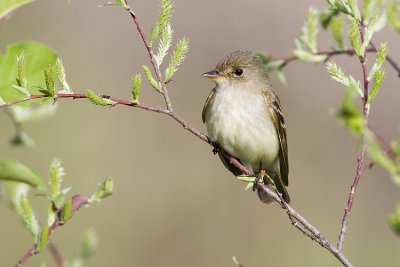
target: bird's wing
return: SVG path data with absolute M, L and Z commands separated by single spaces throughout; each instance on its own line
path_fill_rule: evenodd
M 208 105 L 210 102 L 214 94 L 215 89 L 213 89 L 210 93 L 208 97 L 207 98 L 202 111 L 202 120 L 204 124 L 206 119 L 206 114 L 208 106 Z
M 288 153 L 287 138 L 285 122 L 283 117 L 282 110 L 279 99 L 273 92 L 269 91 L 264 91 L 263 93 L 264 99 L 270 112 L 272 120 L 276 129 L 279 140 L 280 145 L 279 158 L 280 171 L 282 182 L 288 187 L 288 175 L 289 171 L 288 158 Z

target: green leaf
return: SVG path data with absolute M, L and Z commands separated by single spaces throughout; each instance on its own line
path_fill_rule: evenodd
M 161 8 L 160 15 L 158 20 L 159 28 L 160 31 L 158 36 L 161 36 L 166 28 L 166 27 L 170 22 L 172 18 L 174 11 L 174 5 L 172 1 L 170 0 L 161 0 Z
M 372 15 L 377 11 L 379 6 L 382 2 L 382 0 L 364 0 L 362 14 L 363 12 L 363 17 L 364 21 L 368 22 L 371 18 Z
M 49 241 L 48 238 L 48 234 L 49 228 L 47 224 L 44 224 L 44 225 L 41 230 L 40 237 L 38 241 L 38 243 L 36 248 L 36 252 L 39 252 L 43 250 L 47 245 Z
M 152 43 L 159 37 L 160 29 L 160 25 L 156 22 L 151 29 L 149 37 L 149 45 L 152 46 Z
M 361 52 L 360 33 L 360 24 L 358 20 L 354 19 L 351 20 L 350 28 L 348 34 L 349 39 L 353 49 L 358 57 L 363 57 L 363 53 Z
M 355 92 L 353 88 L 349 86 L 346 90 L 345 96 L 343 98 L 341 105 L 335 114 L 339 122 L 343 125 L 353 133 L 357 135 L 361 134 L 363 130 L 364 120 L 360 109 L 356 103 L 354 98 Z
M 57 105 L 56 105 L 52 103 L 43 103 L 43 104 L 35 106 L 28 107 L 16 106 L 9 110 L 12 114 L 13 118 L 16 122 L 21 123 L 40 121 L 44 119 L 48 118 L 55 114 L 56 108 L 57 110 Z
M 357 5 L 357 1 L 355 0 L 347 0 L 350 7 L 352 11 L 353 17 L 358 20 L 360 21 L 361 17 L 361 15 Z
M 111 178 L 107 178 L 106 180 L 99 184 L 96 191 L 91 197 L 89 201 L 91 203 L 95 202 L 99 202 L 103 199 L 111 195 L 112 195 L 114 188 L 113 182 Z
M 310 8 L 309 11 L 307 19 L 300 31 L 300 36 L 297 38 L 301 44 L 301 46 L 304 50 L 306 48 L 310 50 L 313 54 L 317 53 L 317 44 L 318 22 L 319 17 L 317 9 L 311 8 Z
M 384 70 L 379 70 L 374 73 L 373 80 L 372 78 L 373 84 L 372 89 L 368 97 L 368 104 L 369 104 L 373 101 L 377 94 L 386 76 L 386 74 Z
M 277 73 L 278 80 L 284 85 L 287 85 L 287 81 L 283 71 L 282 70 L 278 70 Z
M 389 24 L 393 27 L 395 31 L 400 32 L 400 20 L 399 16 L 400 10 L 400 3 L 397 1 L 390 1 L 387 7 L 387 12 L 386 10 L 387 17 Z
M 249 183 L 254 183 L 255 179 L 255 177 L 254 176 L 250 176 L 240 175 L 241 176 L 236 176 L 237 179 L 244 182 Z
M 65 69 L 63 65 L 62 61 L 59 57 L 56 62 L 56 73 L 59 81 L 63 89 L 64 90 L 59 91 L 59 93 L 68 93 L 72 94 L 73 92 L 68 84 L 66 80 L 66 76 Z
M 389 225 L 394 232 L 398 235 L 400 235 L 400 205 L 397 205 L 395 212 L 388 218 L 388 221 Z
M 164 59 L 167 54 L 172 42 L 173 32 L 173 31 L 170 24 L 168 23 L 165 28 L 162 34 L 162 37 L 159 44 L 158 52 L 155 57 L 157 66 L 159 67 L 162 63 Z
M 165 72 L 165 81 L 169 81 L 171 79 L 178 69 L 178 66 L 182 64 L 187 54 L 189 47 L 189 40 L 186 36 L 184 38 L 178 41 L 173 52 L 169 62 L 169 64 Z
M 321 26 L 325 29 L 329 26 L 332 21 L 337 15 L 339 13 L 338 10 L 330 9 L 326 9 L 320 13 L 319 19 Z
M 61 192 L 61 185 L 64 175 L 65 177 L 65 173 L 64 169 L 61 165 L 60 161 L 56 159 L 54 159 L 50 167 L 49 175 L 50 195 L 52 201 L 56 201 L 55 200 Z
M 293 52 L 294 55 L 299 59 L 303 61 L 310 62 L 318 63 L 323 62 L 327 59 L 327 56 L 325 55 L 321 55 L 313 54 L 305 50 L 295 49 Z
M 140 91 L 142 83 L 142 79 L 140 74 L 136 74 L 132 79 L 132 95 L 131 100 L 132 98 L 132 103 L 137 104 L 139 104 L 139 101 Z
M 62 207 L 61 217 L 61 221 L 64 223 L 70 219 L 70 217 L 71 219 L 73 214 L 72 205 L 72 200 L 70 199 L 68 199 L 65 204 L 63 208 Z
M 366 137 L 368 137 L 368 153 L 372 160 L 377 164 L 389 172 L 392 176 L 393 182 L 398 186 L 400 186 L 400 167 L 396 164 L 397 163 L 390 158 L 389 158 L 385 152 L 383 152 L 381 148 L 377 142 L 372 136 L 374 135 L 370 134 Z
M 18 77 L 18 65 L 16 61 L 17 56 L 22 54 L 24 52 L 26 63 L 26 67 L 25 74 L 27 81 L 29 91 L 31 94 L 35 94 L 39 93 L 39 89 L 36 87 L 44 83 L 43 74 L 43 70 L 50 65 L 54 64 L 57 58 L 55 52 L 48 47 L 42 44 L 34 42 L 25 42 L 27 43 L 15 44 L 8 46 L 6 53 L 0 56 L 0 72 L 1 76 L 0 83 L 0 96 L 6 103 L 21 98 L 21 95 L 13 87 L 16 77 Z
M 110 99 L 105 98 L 101 96 L 92 90 L 88 89 L 87 90 L 87 96 L 88 98 L 93 104 L 98 105 L 106 106 L 110 105 L 114 105 L 116 103 Z
M 24 51 L 22 51 L 22 53 L 16 57 L 17 67 L 17 77 L 16 79 L 17 87 L 23 88 L 25 91 L 25 95 L 28 96 L 30 95 L 27 89 L 26 68 L 26 57 Z
M 377 71 L 381 69 L 382 65 L 386 59 L 387 54 L 388 52 L 388 48 L 387 43 L 381 43 L 377 51 L 376 56 L 376 61 L 370 71 L 368 75 L 368 79 L 371 80 L 375 73 Z
M 32 2 L 36 0 L 1 0 L 0 3 L 0 19 L 1 19 L 8 14 L 18 8 L 22 6 Z
M 13 181 L 27 184 L 37 189 L 42 190 L 44 187 L 44 182 L 42 178 L 37 174 L 26 166 L 16 161 L 10 160 L 0 160 L 0 180 L 9 181 Z
M 336 44 L 336 47 L 341 50 L 344 50 L 345 48 L 344 42 L 343 39 L 343 21 L 342 19 L 338 17 L 334 17 L 332 20 L 331 25 L 332 34 Z
M 347 0 L 328 0 L 328 2 L 333 10 L 347 14 L 351 16 L 353 15 L 351 7 L 349 5 Z
M 92 256 L 97 246 L 97 237 L 96 232 L 92 229 L 88 229 L 85 233 L 83 237 L 83 242 L 78 255 L 73 258 L 69 265 L 69 267 L 83 267 L 83 262 Z
M 151 71 L 149 67 L 145 65 L 143 65 L 143 69 L 146 77 L 151 86 L 159 92 L 163 92 L 162 91 L 161 83 L 155 80 L 152 75 Z
M 375 33 L 375 28 L 378 18 L 378 16 L 377 15 L 373 15 L 371 19 L 369 24 L 364 29 L 364 40 L 361 46 L 361 50 L 360 52 L 363 56 L 365 53 L 365 51 L 369 44 L 370 44 L 374 31 Z
M 341 68 L 337 66 L 337 64 L 331 61 L 329 61 L 326 63 L 326 67 L 328 71 L 328 72 L 332 79 L 342 84 L 343 85 L 348 86 L 349 84 L 349 79 L 345 74 Z
M 96 232 L 92 229 L 90 229 L 85 232 L 81 249 L 80 256 L 83 260 L 87 260 L 90 256 L 92 256 L 97 246 L 97 236 Z
M 46 90 L 43 90 L 43 91 L 46 95 L 50 97 L 54 97 L 55 93 L 55 86 L 52 67 L 50 64 L 44 71 L 46 86 Z
M 33 210 L 29 201 L 25 196 L 22 196 L 20 202 L 20 211 L 19 211 L 25 225 L 30 231 L 36 242 L 39 240 L 39 225 L 37 220 L 33 213 Z

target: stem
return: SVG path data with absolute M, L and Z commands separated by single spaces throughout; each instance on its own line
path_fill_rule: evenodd
M 52 255 L 57 267 L 65 267 L 66 265 L 64 260 L 58 248 L 54 243 L 50 242 L 49 241 L 48 247 L 47 247 L 51 254 Z
M 338 250 L 342 251 L 348 226 L 350 214 L 352 208 L 355 195 L 360 179 L 361 179 L 364 160 L 366 149 L 366 138 L 364 133 L 362 137 L 361 151 L 357 159 L 357 165 L 355 177 L 352 184 L 347 203 L 342 220 L 342 224 L 338 240 L 337 246 Z M 369 83 L 366 62 L 367 62 L 366 53 L 365 51 L 364 55 L 359 58 L 362 67 L 363 79 L 363 90 L 364 94 L 362 98 L 363 104 L 364 129 L 368 129 L 369 107 L 368 103 L 369 89 Z M 360 36 L 361 42 L 364 42 L 364 34 L 365 26 L 362 20 L 361 22 L 360 29 Z M 375 47 L 372 44 L 372 48 L 376 51 Z
M 352 49 L 346 49 L 348 50 L 328 51 L 323 51 L 315 53 L 315 55 L 323 55 L 327 56 L 327 60 L 334 56 L 343 55 L 347 55 L 351 56 L 355 55 L 355 51 Z M 387 61 L 397 73 L 398 77 L 400 77 L 400 65 L 389 55 L 387 55 L 386 58 Z M 282 68 L 286 67 L 289 64 L 295 61 L 301 60 L 298 57 L 294 56 L 289 56 L 291 57 L 282 58 L 283 63 L 281 67 Z M 366 50 L 365 52 L 368 53 L 376 53 L 377 49 L 373 42 L 370 42 L 369 46 Z M 273 60 L 279 60 L 279 58 L 277 58 Z
M 28 260 L 34 255 L 38 253 L 36 244 L 34 244 L 23 257 L 19 260 L 15 266 L 16 267 L 22 267 L 26 262 Z M 51 235 L 55 230 L 56 228 L 62 225 L 60 220 L 58 217 L 50 227 L 49 226 L 48 233 L 48 237 L 49 239 Z

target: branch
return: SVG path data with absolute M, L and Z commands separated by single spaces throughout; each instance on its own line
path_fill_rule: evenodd
M 72 211 L 73 213 L 77 211 L 84 205 L 89 204 L 89 198 L 85 196 L 81 195 L 76 195 L 71 198 L 72 202 Z M 66 223 L 62 219 L 61 214 L 63 209 L 56 209 L 56 217 L 52 225 L 48 229 L 48 239 L 58 227 L 63 225 Z M 39 252 L 37 249 L 37 244 L 34 244 L 28 251 L 17 263 L 14 267 L 21 267 L 33 256 Z M 50 243 L 49 248 L 55 259 L 57 264 L 57 266 L 61 267 L 65 265 L 65 263 L 63 260 L 56 247 Z
M 48 249 L 53 257 L 53 258 L 55 262 L 57 267 L 65 267 L 66 265 L 66 261 L 65 263 L 64 259 L 61 254 L 58 248 L 54 243 L 50 242 L 49 241 L 48 248 Z
M 34 244 L 28 251 L 18 262 L 15 266 L 16 267 L 22 267 L 26 262 L 28 260 L 34 255 L 38 253 L 37 246 L 37 244 Z M 53 232 L 60 226 L 62 225 L 62 224 L 60 219 L 58 215 L 57 217 L 53 224 L 49 227 L 48 232 L 48 237 L 50 237 Z
M 341 55 L 346 55 L 351 56 L 355 55 L 355 51 L 352 49 L 346 49 L 348 50 L 328 51 L 323 51 L 315 53 L 315 55 L 323 55 L 327 56 L 326 60 L 329 60 L 331 57 Z M 400 65 L 389 55 L 386 56 L 387 61 L 397 73 L 398 77 L 400 77 Z M 300 59 L 296 56 L 291 56 L 289 57 L 284 58 L 278 59 L 280 58 L 276 58 L 273 60 L 282 60 L 283 62 L 281 68 L 285 67 L 289 64 L 295 61 L 299 61 Z M 373 42 L 370 42 L 369 46 L 366 50 L 367 53 L 376 53 L 377 51 L 376 47 Z
M 351 186 L 351 189 L 348 198 L 347 206 L 346 206 L 342 220 L 342 224 L 338 240 L 337 246 L 338 250 L 342 251 L 346 233 L 348 228 L 349 218 L 353 203 L 357 187 L 361 178 L 364 160 L 366 149 L 366 138 L 364 133 L 362 136 L 361 150 L 359 155 L 357 159 L 357 165 L 355 177 Z M 366 62 L 367 62 L 366 53 L 364 51 L 364 55 L 359 58 L 362 67 L 363 79 L 363 93 L 364 93 L 362 98 L 363 102 L 363 106 L 364 128 L 366 129 L 368 128 L 369 108 L 368 102 L 369 88 L 369 83 Z M 360 36 L 361 42 L 364 42 L 364 34 L 365 26 L 363 21 L 361 21 L 360 30 Z M 372 48 L 376 51 L 376 49 L 372 44 Z

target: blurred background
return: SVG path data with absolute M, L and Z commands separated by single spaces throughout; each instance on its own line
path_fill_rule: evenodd
M 101 203 L 82 210 L 63 227 L 56 231 L 52 237 L 66 259 L 70 259 L 78 250 L 80 237 L 87 228 L 94 227 L 98 233 L 99 243 L 96 253 L 88 262 L 88 266 L 233 266 L 232 255 L 248 266 L 341 266 L 333 256 L 296 230 L 278 205 L 263 205 L 252 191 L 244 191 L 245 184 L 234 178 L 211 152 L 212 148 L 192 135 L 166 116 L 125 107 L 106 108 L 93 105 L 83 100 L 60 100 L 56 116 L 41 122 L 25 126 L 37 145 L 32 148 L 13 148 L 8 142 L 15 129 L 4 113 L 0 113 L 0 159 L 17 159 L 46 176 L 50 162 L 55 157 L 61 160 L 67 174 L 63 186 L 72 186 L 72 193 L 92 194 L 98 183 L 111 175 L 115 180 L 115 194 Z M 330 79 L 323 65 L 295 62 L 284 69 L 289 84 L 283 87 L 272 74 L 272 83 L 281 99 L 288 128 L 290 172 L 290 193 L 293 206 L 331 240 L 336 242 L 351 183 L 354 177 L 359 143 L 331 115 L 343 95 L 343 88 Z M 130 83 L 132 75 L 142 71 L 141 66 L 148 63 L 147 54 L 129 14 L 118 8 L 98 8 L 102 1 L 85 1 L 41 0 L 20 9 L 0 31 L 0 49 L 3 53 L 9 43 L 33 40 L 45 43 L 57 51 L 65 64 L 68 81 L 76 93 L 89 87 L 101 93 L 125 99 L 130 99 Z M 195 127 L 205 132 L 201 119 L 201 112 L 205 99 L 213 86 L 212 82 L 201 77 L 202 73 L 212 69 L 221 58 L 231 51 L 242 49 L 261 51 L 278 58 L 290 56 L 296 37 L 310 7 L 325 8 L 326 1 L 241 1 L 177 1 L 173 25 L 176 37 L 189 36 L 191 52 L 168 88 L 176 111 Z M 388 174 L 377 166 L 365 169 L 357 192 L 344 248 L 346 254 L 356 266 L 400 266 L 400 240 L 387 225 L 388 215 L 393 212 L 400 195 Z M 399 78 L 390 66 L 386 65 L 388 77 L 372 108 L 371 124 L 387 141 L 399 136 Z M 32 246 L 32 238 L 15 213 L 0 204 L 0 266 L 12 266 Z M 159 0 L 130 0 L 131 5 L 147 33 L 158 16 Z M 375 43 L 388 40 L 390 56 L 400 62 L 399 36 L 389 28 L 375 35 Z M 361 68 L 356 59 L 346 56 L 333 58 L 348 73 L 361 78 Z M 163 106 L 163 99 L 146 84 L 142 90 L 141 103 Z M 26 266 L 38 266 L 42 261 L 54 266 L 47 251 L 32 258 Z M 330 33 L 320 33 L 319 50 L 328 50 L 331 42 Z M 36 211 L 46 215 L 46 199 L 33 196 Z

